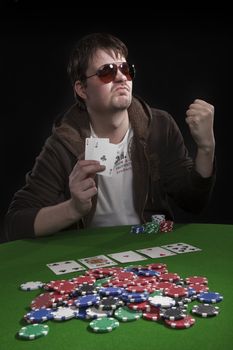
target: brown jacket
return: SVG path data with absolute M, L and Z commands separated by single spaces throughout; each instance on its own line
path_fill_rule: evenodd
M 164 213 L 168 219 L 174 219 L 168 201 L 168 197 L 172 197 L 177 204 L 186 211 L 198 213 L 206 206 L 216 177 L 203 178 L 195 171 L 193 161 L 189 156 L 179 129 L 172 117 L 165 111 L 150 108 L 147 104 L 140 99 L 134 97 L 131 105 L 128 110 L 131 125 L 134 131 L 134 135 L 129 149 L 132 161 L 133 173 L 133 192 L 135 208 L 142 222 L 150 221 L 151 215 L 157 213 Z M 68 185 L 69 175 L 78 159 L 83 157 L 85 144 L 85 138 L 90 136 L 89 117 L 86 111 L 80 111 L 77 105 L 73 105 L 67 113 L 54 124 L 52 135 L 47 139 L 43 148 L 31 172 L 26 175 L 26 185 L 15 194 L 6 216 L 6 234 L 9 240 L 19 239 L 29 237 L 34 237 L 34 221 L 38 211 L 43 207 L 56 204 L 71 198 Z M 97 195 L 93 199 L 93 205 L 91 211 L 75 226 L 79 228 L 86 227 L 95 212 Z

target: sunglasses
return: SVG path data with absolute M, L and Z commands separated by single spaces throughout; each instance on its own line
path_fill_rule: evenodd
M 119 69 L 121 73 L 125 75 L 128 81 L 132 81 L 135 76 L 136 71 L 134 65 L 132 65 L 126 62 L 122 62 L 122 63 L 118 65 L 114 63 L 106 64 L 100 67 L 95 74 L 86 77 L 86 79 L 90 78 L 94 76 L 98 76 L 98 77 L 103 83 L 107 84 L 115 80 L 118 70 Z

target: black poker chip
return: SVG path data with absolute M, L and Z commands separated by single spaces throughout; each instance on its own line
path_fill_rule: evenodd
M 172 321 L 181 319 L 187 316 L 187 312 L 185 307 L 174 307 L 176 306 L 166 309 L 161 309 L 160 312 L 160 317 L 167 319 Z
M 202 317 L 209 317 L 218 315 L 220 311 L 219 312 L 219 307 L 213 306 L 209 304 L 202 304 L 198 305 L 194 305 L 191 311 L 193 313 Z
M 92 284 L 82 284 L 84 285 L 80 285 L 76 290 L 76 293 L 79 295 L 96 294 L 98 293 L 98 288 Z

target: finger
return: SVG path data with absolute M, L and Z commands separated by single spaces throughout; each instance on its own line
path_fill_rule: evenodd
M 97 172 L 103 172 L 101 171 L 105 170 L 105 166 L 99 164 L 99 162 L 92 164 L 78 164 L 77 167 L 74 168 L 72 172 L 72 177 L 79 181 L 81 181 L 89 177 L 90 177 L 94 178 Z
M 86 179 L 79 183 L 80 192 L 81 191 L 85 191 L 91 188 L 96 187 L 96 184 L 94 180 L 92 180 L 94 179 L 90 177 Z

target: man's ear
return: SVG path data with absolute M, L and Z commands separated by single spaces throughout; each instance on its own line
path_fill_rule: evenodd
M 86 93 L 86 89 L 84 85 L 81 81 L 79 81 L 79 80 L 75 82 L 74 89 L 77 95 L 83 99 L 84 100 L 85 100 L 87 96 Z

